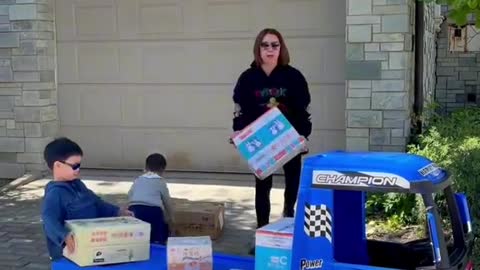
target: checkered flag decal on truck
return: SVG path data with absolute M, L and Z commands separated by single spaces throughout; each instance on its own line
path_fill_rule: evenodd
M 314 238 L 321 237 L 326 237 L 331 243 L 332 239 L 332 219 L 330 211 L 325 205 L 312 205 L 306 204 L 305 207 L 304 230 L 307 235 Z

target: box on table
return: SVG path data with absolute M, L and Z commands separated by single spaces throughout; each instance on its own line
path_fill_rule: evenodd
M 206 236 L 197 236 L 195 237 L 170 237 L 167 242 L 167 260 L 168 270 L 213 270 L 213 256 L 212 243 L 210 237 Z
M 148 260 L 150 255 L 150 224 L 142 221 L 133 217 L 114 217 L 110 218 L 99 218 L 93 219 L 71 220 L 66 221 L 66 225 L 73 234 L 75 242 L 75 251 L 70 255 L 66 247 L 63 252 L 64 256 L 80 266 L 88 266 L 110 264 L 139 261 Z
M 274 107 L 268 111 L 244 129 L 232 139 L 242 157 L 247 161 L 248 165 L 253 172 L 259 179 L 263 179 L 269 176 L 294 157 L 301 153 L 305 145 L 305 139 L 299 135 L 299 134 L 278 108 Z
M 224 215 L 225 209 L 224 205 L 220 203 L 208 202 L 191 201 L 184 199 L 178 199 L 173 199 L 174 216 L 175 222 L 173 230 L 175 232 L 175 236 L 209 236 L 213 240 L 220 238 L 223 232 L 224 224 Z
M 293 242 L 294 224 L 294 218 L 284 218 L 256 230 L 255 266 L 255 270 L 290 270 L 291 258 L 291 250 Z

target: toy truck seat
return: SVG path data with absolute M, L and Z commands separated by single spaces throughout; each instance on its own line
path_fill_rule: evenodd
M 295 226 L 292 253 L 292 269 L 371 269 L 377 267 L 395 269 L 414 269 L 426 267 L 432 269 L 466 269 L 469 264 L 473 246 L 473 236 L 466 197 L 462 194 L 456 194 L 452 192 L 450 174 L 424 157 L 405 153 L 367 152 L 355 152 L 333 151 L 306 158 L 303 166 L 295 219 Z M 396 192 L 421 194 L 426 207 L 426 216 L 429 238 L 417 240 L 406 244 L 368 240 L 366 236 L 366 217 L 365 210 L 366 192 L 382 192 L 387 193 Z M 441 221 L 434 198 L 435 193 L 444 193 L 452 226 L 453 242 L 447 247 Z

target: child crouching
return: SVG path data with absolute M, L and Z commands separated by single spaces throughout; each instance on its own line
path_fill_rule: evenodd
M 129 201 L 129 209 L 134 213 L 135 217 L 151 224 L 151 243 L 165 244 L 170 234 L 169 227 L 173 222 L 173 214 L 171 200 L 167 184 L 162 176 L 165 170 L 167 164 L 163 155 L 155 153 L 147 157 L 145 164 L 145 173 L 136 179 L 128 193 Z

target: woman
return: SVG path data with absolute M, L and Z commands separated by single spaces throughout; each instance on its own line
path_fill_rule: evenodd
M 276 29 L 264 29 L 258 34 L 253 48 L 254 60 L 250 68 L 241 74 L 234 89 L 233 100 L 235 104 L 235 112 L 233 122 L 234 135 L 251 123 L 273 106 L 277 106 L 300 134 L 306 138 L 310 135 L 312 127 L 308 110 L 310 102 L 310 95 L 307 83 L 301 72 L 289 65 L 289 52 L 281 34 Z M 301 165 L 301 153 L 284 165 L 285 182 L 283 217 L 294 217 L 294 207 L 297 197 L 300 179 Z M 255 205 L 257 218 L 257 228 L 265 226 L 269 223 L 270 209 L 270 193 L 272 186 L 272 175 L 263 180 L 256 179 Z

